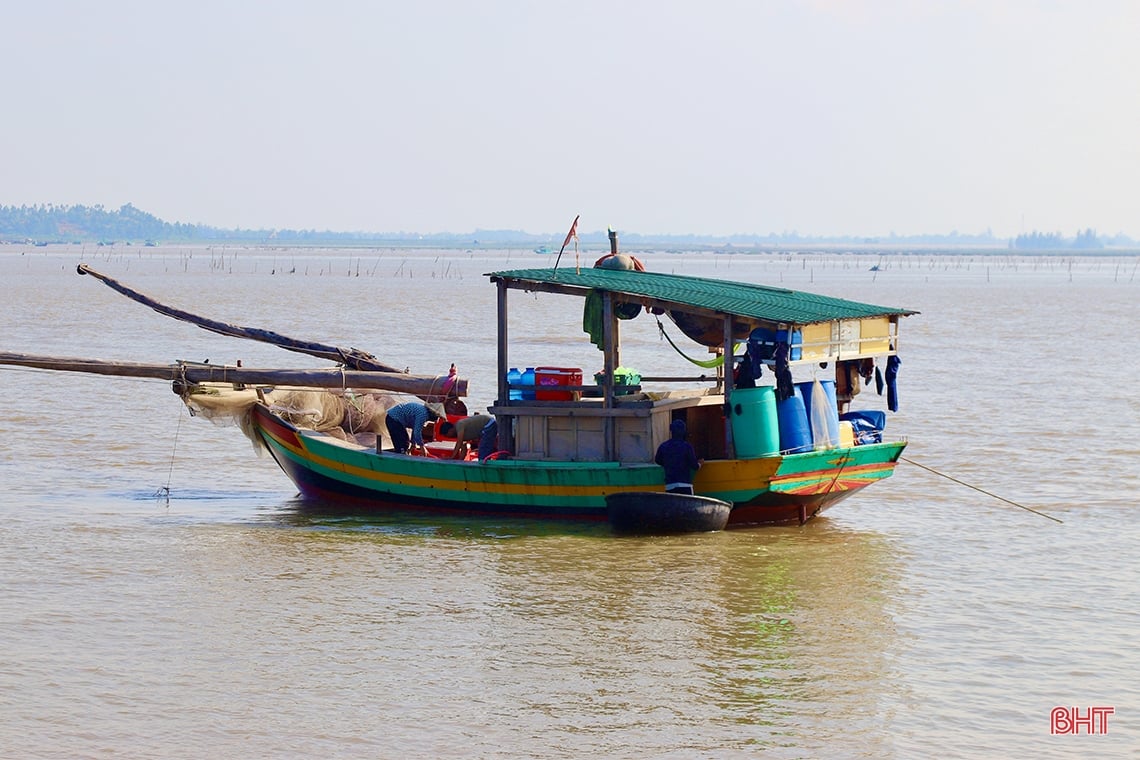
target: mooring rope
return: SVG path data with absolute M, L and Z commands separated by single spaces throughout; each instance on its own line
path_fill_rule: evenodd
M 176 455 L 178 440 L 182 418 L 182 414 L 180 410 L 178 417 L 174 438 L 171 459 L 168 474 L 168 479 L 166 485 L 160 488 L 155 494 L 156 498 L 165 498 L 166 506 L 169 507 L 171 490 L 172 476 Z
M 1006 498 L 1000 496 L 941 472 L 935 469 L 917 462 L 909 458 L 900 456 L 900 460 L 904 461 L 915 466 L 991 497 L 1059 523 L 1064 523 L 1060 519 L 1034 509 Z

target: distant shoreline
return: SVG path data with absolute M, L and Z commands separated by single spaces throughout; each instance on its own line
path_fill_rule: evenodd
M 530 233 L 516 229 L 478 229 L 468 232 L 336 232 L 331 230 L 251 229 L 224 229 L 205 224 L 169 223 L 128 203 L 114 211 L 98 206 L 0 206 L 0 242 L 41 247 L 52 245 L 136 246 L 153 247 L 159 245 L 250 246 L 300 248 L 384 248 L 452 250 L 516 250 L 552 253 L 570 239 L 562 234 Z M 747 253 L 801 251 L 957 252 L 964 249 L 995 252 L 1028 251 L 1063 254 L 1067 252 L 1091 253 L 1108 249 L 1140 250 L 1140 243 L 1123 234 L 1101 235 L 1089 227 L 1069 237 L 1059 232 L 1044 233 L 1035 230 L 1008 237 L 995 236 L 990 229 L 978 234 L 948 233 L 923 233 L 907 235 L 815 235 L 798 233 L 670 234 L 621 231 L 621 248 L 628 251 Z M 609 232 L 578 230 L 575 245 L 582 251 L 609 251 Z
M 405 241 L 315 241 L 303 242 L 283 241 L 269 242 L 195 240 L 182 242 L 172 241 L 149 244 L 126 242 L 107 243 L 77 242 L 22 242 L 0 241 L 0 254 L 57 253 L 78 253 L 86 255 L 133 254 L 139 255 L 191 251 L 202 251 L 234 253 L 240 251 L 270 253 L 283 251 L 317 253 L 323 252 L 442 251 L 461 251 L 469 253 L 506 253 L 532 256 L 537 267 L 553 266 L 558 253 L 538 253 L 529 244 L 509 245 L 471 245 L 458 241 L 413 243 Z M 725 256 L 748 255 L 812 255 L 905 256 L 909 255 L 942 256 L 1110 257 L 1140 256 L 1140 247 L 1130 246 L 1095 248 L 1019 248 L 977 245 L 913 244 L 855 244 L 821 243 L 748 245 L 740 244 L 711 244 L 684 246 L 637 243 L 622 246 L 622 252 L 633 254 L 708 254 Z M 610 251 L 608 245 L 579 245 L 579 253 L 594 257 Z M 571 247 L 562 254 L 563 263 L 573 259 L 574 251 Z

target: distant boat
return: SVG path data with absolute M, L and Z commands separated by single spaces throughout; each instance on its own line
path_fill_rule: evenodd
M 549 246 L 541 246 L 533 250 L 536 254 L 549 254 L 554 253 L 553 249 Z

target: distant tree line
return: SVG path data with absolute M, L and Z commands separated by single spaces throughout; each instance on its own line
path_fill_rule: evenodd
M 1094 230 L 1090 228 L 1079 232 L 1072 238 L 1065 237 L 1060 233 L 1042 233 L 1035 231 L 1031 233 L 1018 235 L 1011 243 L 1011 247 L 1019 249 L 1100 249 L 1105 247 L 1105 243 L 1099 238 Z
M 63 243 L 96 241 L 109 243 L 120 242 L 162 242 L 231 241 L 261 242 L 274 239 L 289 240 L 327 240 L 354 236 L 328 232 L 226 229 L 199 224 L 168 223 L 127 203 L 116 210 L 109 210 L 100 205 L 91 206 L 73 205 L 0 206 L 0 240 Z
M 166 222 L 127 203 L 114 211 L 101 206 L 66 205 L 0 206 L 0 242 L 65 243 L 194 243 L 237 242 L 261 244 L 310 244 L 432 246 L 487 246 L 491 247 L 534 246 L 557 249 L 564 235 L 537 234 L 514 230 L 477 230 L 471 233 L 433 233 L 399 232 L 383 233 L 266 229 L 226 229 L 205 225 Z M 1059 233 L 1028 233 L 1011 240 L 997 238 L 988 230 L 977 235 L 960 233 L 873 237 L 853 236 L 811 236 L 794 232 L 717 236 L 622 233 L 623 248 L 652 247 L 668 250 L 772 248 L 801 245 L 876 246 L 939 245 L 1026 249 L 1095 249 L 1107 246 L 1132 247 L 1137 244 L 1122 234 L 1111 238 L 1099 238 L 1093 229 L 1087 229 L 1068 239 Z M 586 249 L 608 248 L 607 232 L 581 232 L 579 242 Z
M 549 236 L 508 230 L 496 231 L 479 230 L 472 234 L 399 232 L 385 233 L 319 231 L 314 229 L 291 230 L 275 229 L 226 229 L 200 224 L 168 223 L 128 203 L 113 211 L 102 206 L 64 205 L 0 206 L 0 242 L 64 243 L 97 242 L 110 244 L 160 242 L 190 243 L 199 242 L 292 243 L 305 244 L 332 243 L 346 244 L 363 243 L 395 243 L 403 245 L 477 245 L 481 243 L 533 245 L 549 241 Z M 600 242 L 607 242 L 605 232 L 593 236 Z

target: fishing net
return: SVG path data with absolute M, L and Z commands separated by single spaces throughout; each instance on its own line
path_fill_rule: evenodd
M 371 447 L 376 446 L 378 436 L 383 447 L 391 444 L 386 432 L 385 421 L 387 410 L 396 405 L 417 398 L 406 394 L 383 392 L 358 392 L 350 390 L 296 389 L 279 389 L 262 392 L 260 396 L 255 389 L 235 389 L 232 385 L 204 384 L 190 388 L 181 396 L 192 414 L 220 423 L 236 423 L 259 451 L 265 446 L 251 425 L 250 410 L 262 399 L 270 410 L 298 428 L 325 433 L 337 439 Z

